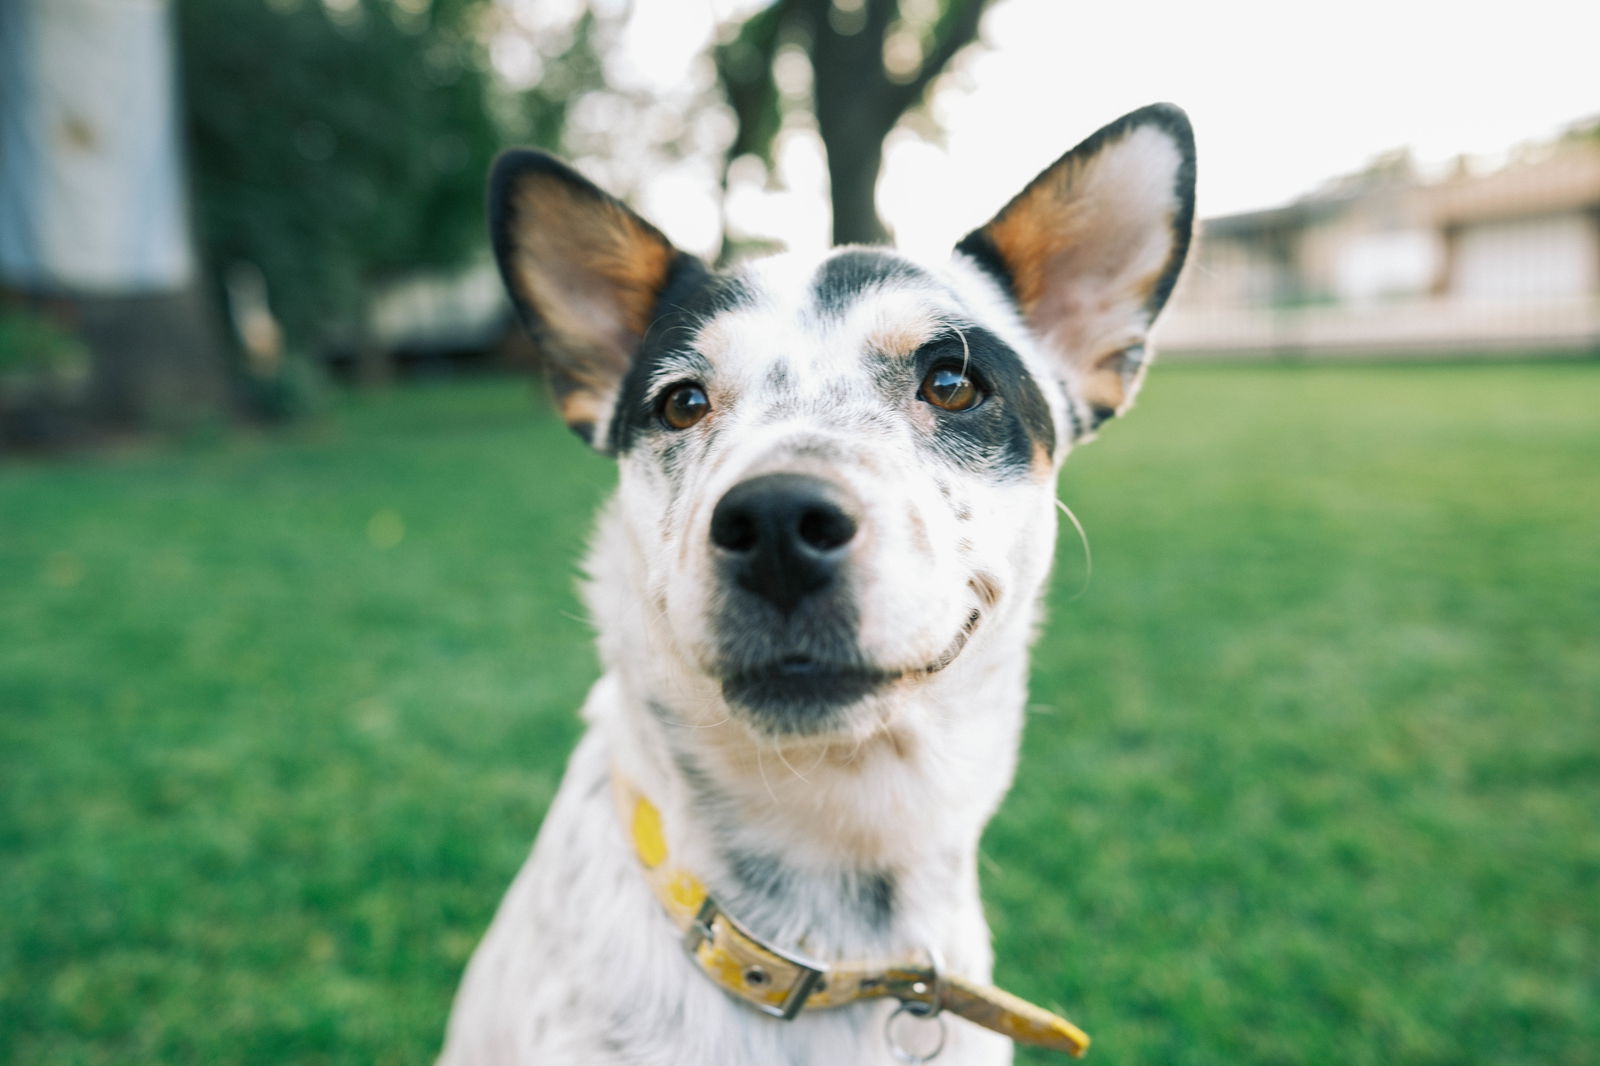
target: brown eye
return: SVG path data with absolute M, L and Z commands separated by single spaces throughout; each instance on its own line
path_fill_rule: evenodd
M 684 383 L 673 387 L 664 397 L 661 410 L 661 418 L 668 427 L 675 430 L 688 429 L 703 419 L 711 409 L 709 399 L 701 386 L 693 383 Z
M 959 412 L 970 410 L 982 403 L 987 394 L 972 379 L 955 366 L 934 367 L 922 382 L 920 393 L 921 398 L 935 406 L 948 411 Z

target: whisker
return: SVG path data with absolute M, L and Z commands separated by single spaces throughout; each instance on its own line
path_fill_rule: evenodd
M 807 777 L 802 774 L 789 762 L 784 754 L 781 746 L 775 746 L 774 751 L 778 758 L 793 775 L 804 783 L 810 783 Z M 816 769 L 814 765 L 812 769 Z
M 1078 591 L 1070 598 L 1068 602 L 1074 601 L 1080 598 L 1088 591 L 1093 575 L 1093 563 L 1089 540 L 1082 524 L 1076 515 L 1061 499 L 1057 498 L 1055 502 L 1060 511 L 1066 516 L 1076 531 L 1083 549 L 1086 569 L 1082 585 Z
M 758 741 L 755 745 L 755 752 L 757 756 L 758 773 L 769 796 L 775 805 L 779 802 L 767 776 L 765 772 L 762 758 L 763 744 Z

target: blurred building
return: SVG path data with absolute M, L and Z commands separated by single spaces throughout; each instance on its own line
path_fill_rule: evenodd
M 15 428 L 47 409 L 87 409 L 103 425 L 180 424 L 222 407 L 226 387 L 216 334 L 200 286 L 191 239 L 184 182 L 172 26 L 173 0 L 108 3 L 98 0 L 0 0 L 0 313 L 10 325 L 10 347 L 0 351 L 0 442 L 51 435 Z M 87 380 L 62 372 L 34 347 L 48 328 L 70 336 L 87 351 Z
M 1495 169 L 1476 173 L 1463 162 L 1450 177 L 1423 181 L 1403 154 L 1392 155 L 1287 206 L 1208 220 L 1203 226 L 1198 254 L 1160 331 L 1164 351 L 1170 354 L 1336 352 L 1374 353 L 1600 351 L 1600 130 L 1600 126 L 1524 152 Z

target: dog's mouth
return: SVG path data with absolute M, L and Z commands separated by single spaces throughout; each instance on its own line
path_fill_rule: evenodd
M 920 667 L 905 669 L 885 669 L 857 662 L 830 661 L 805 655 L 790 655 L 725 675 L 722 684 L 724 696 L 732 704 L 766 712 L 790 715 L 840 707 L 854 703 L 900 680 L 928 677 L 945 669 L 957 659 L 981 624 L 983 614 L 975 608 L 949 645 L 932 661 Z
M 968 644 L 982 622 L 982 612 L 975 607 L 970 613 L 966 621 L 951 643 L 936 660 L 915 673 L 929 675 L 942 671 L 957 659 Z
M 898 674 L 853 664 L 835 663 L 803 656 L 788 656 L 776 661 L 730 675 L 723 680 L 723 693 L 730 703 L 780 713 L 800 712 L 821 707 L 836 707 L 855 702 L 895 680 Z

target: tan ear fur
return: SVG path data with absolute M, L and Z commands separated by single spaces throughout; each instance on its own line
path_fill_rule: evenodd
M 991 221 L 957 246 L 1007 283 L 1023 317 L 1063 365 L 1098 422 L 1127 409 L 1144 375 L 1148 329 L 1169 295 L 1187 253 L 1193 222 L 1194 160 L 1192 134 L 1184 113 L 1170 105 L 1156 105 L 1133 113 L 1099 131 L 1048 168 Z
M 648 328 L 658 299 L 681 255 L 656 228 L 554 158 L 539 152 L 513 151 L 501 156 L 490 179 L 490 228 L 502 276 L 522 318 L 538 343 L 561 415 L 575 431 L 598 446 L 594 431 L 607 422 L 619 387 Z

